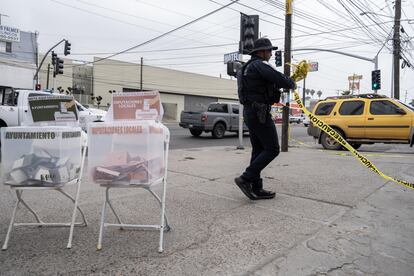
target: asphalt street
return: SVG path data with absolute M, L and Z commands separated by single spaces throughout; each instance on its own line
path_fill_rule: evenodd
M 238 135 L 237 133 L 227 132 L 223 139 L 216 139 L 212 137 L 211 133 L 204 133 L 198 137 L 194 137 L 190 134 L 189 130 L 179 127 L 178 123 L 168 123 L 166 124 L 169 129 L 171 134 L 170 145 L 170 149 L 177 149 L 196 148 L 201 147 L 224 146 L 238 146 L 239 142 Z M 296 138 L 307 143 L 313 143 L 313 139 L 307 135 L 307 128 L 302 125 L 292 124 L 291 127 L 291 135 Z M 243 144 L 246 146 L 250 146 L 250 142 L 248 134 L 246 133 L 243 138 Z M 277 124 L 277 130 L 279 137 L 279 142 L 281 138 L 281 126 Z
M 199 137 L 194 137 L 190 134 L 189 130 L 179 127 L 178 123 L 165 123 L 169 129 L 171 134 L 170 145 L 170 149 L 181 149 L 198 148 L 224 146 L 232 146 L 237 147 L 239 144 L 238 134 L 229 132 L 228 131 L 223 139 L 216 139 L 211 136 L 211 133 L 204 133 Z M 322 150 L 323 148 L 321 145 L 316 143 L 314 139 L 307 134 L 307 128 L 300 124 L 290 124 L 290 134 L 289 147 L 304 147 Z M 414 148 L 410 148 L 409 145 L 401 144 L 386 144 L 378 143 L 380 144 L 366 145 L 362 145 L 359 150 L 360 152 L 373 153 L 414 154 Z M 246 147 L 251 147 L 248 134 L 245 134 L 243 138 L 243 145 Z M 277 124 L 277 130 L 279 138 L 279 143 L 281 143 L 281 126 Z

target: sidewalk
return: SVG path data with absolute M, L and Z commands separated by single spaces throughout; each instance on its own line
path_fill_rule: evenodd
M 0 252 L 0 275 L 364 275 L 414 275 L 414 191 L 386 181 L 360 165 L 353 157 L 330 154 L 313 149 L 301 148 L 290 148 L 288 153 L 283 153 L 263 172 L 265 186 L 278 192 L 274 200 L 252 202 L 245 197 L 233 182 L 233 178 L 241 173 L 250 158 L 250 149 L 236 150 L 232 147 L 211 148 L 170 151 L 167 197 L 167 209 L 172 231 L 165 234 L 165 253 L 157 253 L 158 233 L 108 228 L 105 233 L 102 252 L 96 252 L 101 205 L 103 201 L 104 189 L 84 181 L 81 193 L 81 206 L 86 213 L 89 224 L 88 228 L 75 228 L 72 250 L 65 249 L 69 229 L 49 228 L 16 228 L 11 238 L 8 251 Z M 126 222 L 158 223 L 158 216 L 154 218 L 151 214 L 158 211 L 158 207 L 150 195 L 139 189 L 120 189 L 113 192 L 113 203 Z M 414 159 L 411 153 L 396 158 L 384 156 L 369 157 L 385 173 L 409 181 L 414 181 Z M 37 209 L 48 215 L 45 219 L 58 218 L 65 219 L 63 210 L 69 206 L 58 193 L 43 193 L 25 194 Z M 15 197 L 7 186 L 0 185 L 0 241 L 4 240 Z M 29 214 L 21 212 L 20 217 L 30 218 Z

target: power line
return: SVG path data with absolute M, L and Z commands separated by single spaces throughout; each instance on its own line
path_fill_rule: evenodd
M 274 16 L 276 15 L 271 14 L 259 9 L 238 2 L 237 5 L 239 5 L 248 8 L 266 15 L 270 17 L 275 18 L 284 22 L 284 19 L 280 17 Z M 319 31 L 319 29 L 313 28 L 302 24 L 296 23 L 295 26 L 299 26 L 303 28 Z M 344 36 L 345 35 L 338 34 L 332 31 L 325 33 L 331 33 L 332 35 L 341 37 L 342 39 Z M 297 30 L 301 32 L 309 35 L 311 34 L 307 31 L 301 30 L 299 29 Z M 357 38 L 353 37 L 347 37 L 355 40 L 357 40 Z M 216 3 L 219 5 L 223 5 L 222 4 L 215 2 Z M 213 0 L 209 0 L 207 1 L 214 2 Z M 332 40 L 333 40 L 331 36 L 329 39 Z M 326 32 L 320 32 L 323 34 Z M 235 11 L 242 12 L 238 10 L 237 10 Z
M 156 37 L 139 44 L 121 51 L 116 53 L 89 63 L 89 64 L 99 62 L 113 57 L 130 51 L 137 48 L 148 44 L 153 42 L 154 41 L 166 36 L 178 30 L 190 25 L 207 17 L 233 4 L 238 2 L 240 0 L 232 0 L 232 2 L 231 2 L 226 5 L 195 19 L 176 28 L 175 28 Z
M 316 25 L 317 26 L 322 27 L 325 29 L 330 30 L 334 29 L 330 26 L 337 27 L 344 27 L 344 24 L 338 24 L 337 22 L 330 20 L 325 19 L 320 17 L 321 16 L 315 16 L 308 12 L 305 12 L 296 7 L 295 6 L 295 10 L 294 15 L 299 18 L 302 18 Z M 283 11 L 285 8 L 284 4 L 279 1 L 271 0 L 260 0 L 260 1 L 268 3 L 273 6 Z M 356 33 L 352 33 L 353 36 Z
M 143 29 L 151 31 L 158 33 L 162 33 L 162 31 L 145 26 L 121 20 L 114 17 L 109 16 L 105 15 L 89 10 L 78 7 L 64 3 L 61 2 L 56 0 L 49 0 L 51 1 L 64 6 L 68 7 L 85 12 L 91 14 L 107 19 L 115 21 L 121 23 L 137 27 Z M 204 42 L 187 37 L 183 36 L 173 35 L 174 37 L 182 39 L 189 40 L 199 43 L 204 43 Z

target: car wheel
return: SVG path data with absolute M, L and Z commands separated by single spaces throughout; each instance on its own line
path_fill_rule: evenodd
M 191 134 L 195 137 L 197 137 L 201 135 L 202 134 L 202 130 L 193 129 L 189 129 Z
M 215 138 L 220 139 L 224 137 L 225 131 L 225 125 L 222 123 L 217 123 L 214 127 L 212 132 L 212 136 Z
M 338 150 L 342 149 L 342 145 L 339 143 L 334 139 L 324 132 L 323 132 L 321 136 L 321 143 L 324 148 L 328 150 Z M 343 136 L 342 132 L 335 130 L 342 136 Z
M 351 146 L 355 149 L 359 149 L 361 146 L 361 144 L 356 144 L 358 143 L 354 144 L 351 144 Z

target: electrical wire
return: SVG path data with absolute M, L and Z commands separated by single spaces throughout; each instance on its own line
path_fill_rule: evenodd
M 61 5 L 85 12 L 91 14 L 120 23 L 129 25 L 143 29 L 151 31 L 157 33 L 162 33 L 162 31 L 156 29 L 141 25 L 121 20 L 114 17 L 109 16 L 98 13 L 91 10 L 85 9 L 64 3 L 57 0 L 49 0 L 51 1 Z M 198 43 L 205 43 L 202 41 L 196 40 L 191 38 L 187 36 L 171 35 L 174 37 L 185 40 L 189 40 Z
M 130 51 L 145 45 L 152 43 L 152 42 L 161 38 L 167 36 L 176 31 L 190 25 L 207 17 L 222 10 L 235 3 L 240 0 L 231 0 L 233 1 L 224 6 L 214 10 L 189 22 L 162 34 L 151 39 L 126 49 L 110 55 L 106 57 L 102 58 L 98 58 L 100 59 L 88 63 L 90 64 L 102 61 L 113 57 Z
M 171 27 L 177 27 L 177 26 L 149 18 L 143 17 L 117 10 L 109 8 L 99 5 L 90 3 L 86 1 L 82 0 L 76 0 L 76 1 L 84 4 L 90 6 L 95 7 L 113 12 L 123 15 L 152 22 L 166 26 Z M 195 31 L 190 29 L 184 28 L 182 29 L 189 31 L 194 34 L 204 34 L 209 36 L 213 35 L 210 33 L 208 33 L 201 31 Z M 221 38 L 225 40 L 229 40 L 228 37 L 218 36 L 220 35 L 214 35 L 216 37 Z

